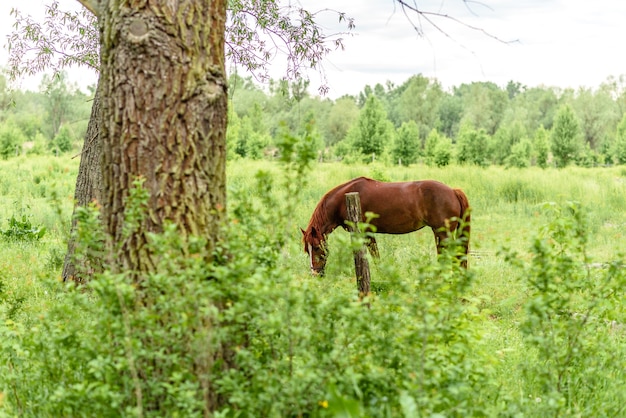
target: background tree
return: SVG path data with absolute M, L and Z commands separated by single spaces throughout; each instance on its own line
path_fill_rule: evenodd
M 536 165 L 542 168 L 546 168 L 548 165 L 549 154 L 550 148 L 550 140 L 549 133 L 542 125 L 535 132 L 532 146 Z
M 589 143 L 583 141 L 581 148 L 576 157 L 575 163 L 579 166 L 584 167 L 593 167 L 599 164 L 602 158 L 596 151 L 592 149 Z
M 614 156 L 617 163 L 622 165 L 626 164 L 626 115 L 625 113 L 617 127 L 616 131 L 616 135 L 614 149 Z
M 459 96 L 462 100 L 463 115 L 461 119 L 464 122 L 468 122 L 478 129 L 483 129 L 487 135 L 493 135 L 498 129 L 508 103 L 508 93 L 500 88 L 495 84 L 491 82 L 475 82 L 468 84 L 464 84 L 454 89 L 454 94 Z
M 266 113 L 270 127 L 270 132 L 273 137 L 281 137 L 286 125 L 291 131 L 300 135 L 304 134 L 309 123 L 313 123 L 317 132 L 324 137 L 328 136 L 327 121 L 331 112 L 332 103 L 328 100 L 323 100 L 318 97 L 312 97 L 308 92 L 308 88 L 309 84 L 308 80 L 301 79 L 290 81 L 284 80 L 279 83 L 284 87 L 277 91 L 269 100 L 269 107 Z M 273 109 L 280 109 L 279 111 Z
M 236 132 L 237 137 L 233 137 L 231 144 L 232 146 L 232 152 L 239 157 L 248 157 L 253 158 L 257 154 L 253 148 L 254 147 L 252 138 L 255 134 L 250 118 L 247 115 L 242 118 L 236 117 L 234 129 L 230 132 Z
M 489 158 L 488 153 L 488 138 L 484 130 L 474 128 L 470 123 L 466 122 L 461 127 L 457 139 L 457 144 L 456 148 L 457 154 L 457 161 L 462 164 L 473 164 L 481 166 L 485 166 L 488 165 Z
M 617 111 L 618 115 L 626 114 L 626 75 L 623 74 L 618 76 L 609 76 L 605 82 L 601 84 L 601 90 L 605 91 L 610 97 L 614 99 L 617 107 Z
M 257 105 L 264 109 L 266 109 L 271 106 L 270 99 L 264 91 L 255 83 L 251 77 L 243 78 L 237 72 L 229 76 L 229 107 L 235 111 L 239 117 L 243 117 L 249 115 L 253 112 L 253 108 Z M 277 112 L 277 109 L 272 108 L 271 112 Z
M 63 123 L 69 122 L 71 111 L 71 99 L 73 94 L 77 89 L 77 85 L 70 85 L 67 80 L 67 74 L 62 71 L 51 77 L 45 74 L 42 80 L 40 88 L 45 94 L 45 108 L 46 112 L 45 119 L 47 130 L 45 133 L 51 142 L 56 137 Z
M 424 157 L 424 162 L 428 165 L 432 165 L 434 161 L 434 154 L 436 146 L 441 139 L 441 136 L 436 129 L 432 129 L 427 136 L 424 145 L 424 149 L 423 153 Z
M 576 95 L 572 102 L 572 109 L 580 122 L 580 127 L 582 134 L 583 142 L 588 144 L 591 150 L 597 150 L 608 135 L 612 134 L 612 127 L 618 123 L 619 119 L 617 103 L 611 97 L 608 91 L 601 89 L 594 91 L 588 88 L 582 88 L 578 90 Z
M 353 97 L 349 96 L 345 96 L 336 100 L 331 111 L 328 115 L 326 145 L 332 146 L 345 139 L 350 127 L 357 119 L 359 114 L 359 110 Z
M 387 117 L 387 114 L 381 102 L 376 96 L 372 94 L 367 99 L 364 106 L 361 111 L 353 132 L 352 145 L 353 150 L 363 157 L 364 161 L 370 161 L 382 155 L 385 146 L 389 141 L 391 130 L 390 122 Z
M 495 134 L 489 139 L 489 153 L 495 164 L 503 164 L 511 154 L 512 148 L 526 137 L 526 133 L 522 124 L 518 121 L 513 121 L 500 126 Z
M 255 103 L 249 113 L 241 118 L 241 126 L 235 152 L 243 157 L 248 157 L 254 159 L 259 159 L 263 157 L 264 151 L 271 143 L 271 139 L 263 117 L 264 113 L 261 104 Z
M 370 96 L 375 96 L 380 102 L 388 115 L 392 111 L 392 107 L 390 101 L 394 94 L 390 94 L 393 89 L 393 85 L 389 83 L 384 87 L 381 83 L 377 83 L 373 88 L 369 85 L 366 85 L 362 91 L 359 94 L 357 98 L 357 104 L 360 108 L 364 107 L 366 103 Z
M 227 149 L 227 159 L 231 160 L 239 158 L 240 154 L 236 150 L 238 141 L 241 135 L 242 125 L 241 119 L 234 110 L 231 105 L 228 110 L 228 122 L 226 135 Z
M 49 142 L 49 147 L 56 155 L 70 151 L 72 148 L 72 138 L 73 136 L 71 130 L 68 125 L 64 125 L 59 128 L 58 132 L 51 142 Z
M 395 122 L 396 126 L 400 126 L 403 122 L 414 121 L 417 125 L 421 133 L 425 136 L 432 128 L 436 128 L 439 124 L 440 105 L 443 95 L 443 91 L 440 84 L 436 80 L 432 80 L 421 75 L 411 76 L 404 84 L 402 93 L 393 102 L 394 113 L 397 119 Z
M 543 125 L 546 129 L 551 129 L 554 117 L 558 109 L 559 99 L 555 90 L 549 87 L 532 87 L 525 89 L 514 97 L 509 106 L 510 110 L 509 115 L 513 115 L 512 119 L 520 121 L 530 135 Z
M 449 138 L 455 138 L 457 134 L 463 112 L 462 98 L 456 95 L 445 94 L 442 99 L 439 108 L 439 115 L 440 127 L 438 130 L 444 135 Z
M 552 141 L 551 148 L 557 167 L 564 167 L 575 160 L 581 148 L 581 144 L 579 124 L 573 111 L 569 105 L 563 105 L 559 110 L 556 116 L 553 127 L 551 131 L 551 137 Z
M 421 145 L 418 125 L 413 120 L 403 123 L 400 128 L 396 131 L 394 140 L 390 151 L 391 155 L 392 161 L 405 166 L 415 163 L 417 161 Z
M 507 83 L 506 88 L 509 100 L 512 100 L 523 92 L 523 91 L 527 88 L 520 83 L 512 80 L 511 80 Z
M 11 105 L 12 100 L 11 99 L 11 93 L 5 75 L 0 73 L 0 121 L 4 121 L 8 110 Z

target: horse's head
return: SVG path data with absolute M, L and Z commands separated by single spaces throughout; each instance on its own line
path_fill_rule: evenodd
M 310 267 L 313 274 L 323 275 L 327 256 L 324 236 L 314 227 L 310 227 L 306 231 L 301 229 L 303 234 L 304 252 L 309 255 L 310 263 Z

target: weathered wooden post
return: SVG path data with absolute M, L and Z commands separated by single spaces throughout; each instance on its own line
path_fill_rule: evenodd
M 370 275 L 369 264 L 366 255 L 366 249 L 363 244 L 360 249 L 354 252 L 355 269 L 358 289 L 360 299 L 368 295 L 370 291 Z M 347 218 L 351 223 L 350 228 L 352 236 L 358 233 L 358 223 L 362 221 L 362 213 L 360 201 L 360 197 L 358 192 L 345 193 L 347 213 Z

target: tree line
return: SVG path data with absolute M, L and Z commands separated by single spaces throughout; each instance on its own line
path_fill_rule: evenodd
M 438 81 L 417 74 L 398 86 L 391 83 L 366 86 L 356 95 L 346 95 L 335 100 L 310 94 L 307 81 L 271 80 L 263 86 L 236 73 L 229 76 L 229 123 L 227 133 L 228 159 L 245 158 L 257 159 L 277 157 L 277 142 L 284 131 L 301 135 L 305 131 L 313 135 L 319 160 L 341 160 L 348 163 L 377 161 L 406 165 L 418 162 L 440 166 L 455 162 L 486 166 L 490 164 L 523 167 L 531 165 L 560 167 L 572 164 L 591 166 L 626 163 L 626 76 L 608 78 L 599 88 L 562 89 L 544 86 L 530 87 L 511 81 L 503 88 L 491 82 L 476 82 L 460 85 L 446 91 Z M 10 90 L 4 77 L 0 78 L 0 157 L 5 158 L 25 153 L 62 153 L 79 151 L 87 125 L 93 92 L 83 93 L 63 72 L 54 77 L 45 76 L 38 92 Z
M 230 105 L 227 138 L 229 158 L 271 158 L 276 156 L 276 143 L 283 129 L 301 133 L 306 126 L 313 126 L 320 160 L 341 160 L 347 162 L 383 161 L 387 163 L 407 165 L 418 162 L 441 166 L 454 162 L 486 166 L 491 164 L 522 167 L 532 165 L 561 167 L 570 164 L 589 166 L 626 163 L 626 77 L 609 77 L 599 88 L 564 89 L 544 86 L 530 87 L 511 81 L 502 88 L 492 82 L 472 82 L 445 90 L 439 81 L 417 74 L 398 86 L 390 82 L 372 87 L 368 85 L 357 95 L 347 95 L 334 100 L 308 94 L 306 82 L 271 81 L 265 89 L 247 78 L 234 74 L 229 78 Z

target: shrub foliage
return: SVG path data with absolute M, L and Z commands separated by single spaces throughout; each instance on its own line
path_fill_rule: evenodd
M 203 236 L 183 239 L 174 225 L 166 225 L 163 233 L 150 235 L 149 244 L 159 257 L 155 272 L 140 277 L 134 272 L 111 272 L 106 261 L 116 255 L 105 247 L 96 205 L 79 212 L 79 268 L 87 268 L 94 278 L 78 287 L 43 278 L 48 296 L 38 309 L 27 309 L 33 296 L 13 289 L 6 274 L 0 270 L 0 416 L 214 416 L 218 417 L 287 416 L 351 417 L 492 416 L 619 416 L 625 403 L 624 296 L 625 276 L 622 257 L 604 264 L 594 264 L 587 247 L 591 227 L 585 211 L 579 204 L 549 205 L 542 212 L 546 223 L 532 242 L 528 257 L 508 254 L 525 294 L 519 321 L 510 323 L 521 342 L 515 347 L 521 360 L 513 364 L 493 351 L 491 331 L 494 318 L 473 294 L 481 270 L 460 268 L 456 256 L 459 243 L 452 238 L 443 254 L 427 263 L 413 255 L 410 275 L 401 266 L 382 260 L 376 263 L 378 280 L 366 301 L 359 300 L 356 289 L 336 288 L 337 277 L 316 278 L 293 272 L 285 255 L 292 250 L 294 225 L 289 220 L 308 181 L 309 165 L 316 154 L 314 137 L 305 132 L 303 139 L 284 134 L 279 142 L 282 172 L 261 171 L 250 182 L 231 184 L 226 238 L 213 254 L 204 254 Z M 128 233 L 139 222 L 146 197 L 138 180 L 129 202 Z M 515 187 L 514 202 L 532 199 Z

